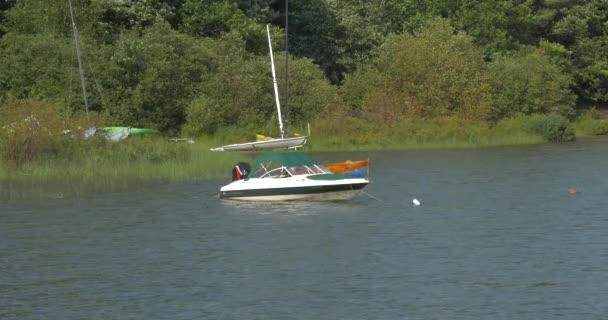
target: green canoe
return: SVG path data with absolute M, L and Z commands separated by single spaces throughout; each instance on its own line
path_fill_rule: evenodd
M 130 135 L 154 134 L 158 134 L 160 132 L 158 131 L 153 129 L 141 128 L 131 128 L 130 131 Z M 107 134 L 111 135 L 115 133 L 117 133 L 124 130 L 128 128 L 129 127 L 104 127 L 103 129 Z

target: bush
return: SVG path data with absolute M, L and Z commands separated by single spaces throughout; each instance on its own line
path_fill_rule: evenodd
M 29 99 L 17 99 L 9 96 L 6 101 L 0 104 L 0 161 L 17 165 L 30 161 L 55 157 L 69 158 L 78 153 L 86 155 L 89 151 L 100 143 L 106 143 L 104 138 L 98 143 L 92 141 L 100 139 L 93 139 L 83 140 L 84 131 L 94 125 L 103 126 L 103 118 L 93 112 L 87 117 L 84 113 L 68 114 L 61 112 L 60 107 L 52 103 Z
M 498 56 L 489 68 L 492 77 L 490 83 L 493 89 L 493 113 L 490 117 L 494 120 L 511 117 L 519 113 L 528 114 L 556 113 L 569 117 L 573 116 L 576 99 L 570 88 L 573 81 L 570 75 L 565 73 L 556 65 L 540 50 L 525 50 L 517 53 Z
M 378 57 L 367 67 L 347 78 L 342 92 L 347 103 L 352 105 L 354 111 L 361 111 L 372 121 L 376 121 L 378 125 L 396 125 L 399 116 L 405 114 L 426 119 L 437 117 L 456 117 L 484 122 L 489 114 L 492 101 L 488 75 L 481 51 L 474 44 L 471 38 L 461 33 L 456 33 L 446 20 L 437 19 L 431 22 L 428 27 L 413 35 L 407 33 L 390 37 L 382 47 L 378 49 Z
M 186 109 L 187 121 L 183 128 L 184 133 L 187 135 L 213 134 L 220 127 L 224 126 L 225 108 L 221 108 L 221 104 L 205 96 L 202 96 L 190 102 Z
M 596 120 L 592 126 L 592 133 L 595 135 L 604 135 L 608 134 L 608 121 L 604 120 Z
M 566 118 L 557 114 L 549 114 L 545 115 L 534 115 L 529 118 L 527 124 L 527 128 L 529 132 L 536 134 L 551 142 L 563 142 L 574 141 L 576 138 L 574 129 Z
M 591 136 L 604 135 L 608 134 L 608 122 L 605 120 L 601 120 L 598 112 L 594 109 L 590 109 L 583 112 L 578 116 L 574 125 L 577 132 L 578 132 L 584 136 Z
M 59 113 L 54 105 L 44 102 L 33 100 L 20 100 L 10 97 L 7 101 L 0 106 L 1 116 L 4 121 L 1 126 L 2 134 L 3 138 L 0 140 L 2 153 L 0 157 L 3 161 L 19 164 L 21 162 L 35 159 L 49 153 L 52 153 L 60 146 L 61 118 Z

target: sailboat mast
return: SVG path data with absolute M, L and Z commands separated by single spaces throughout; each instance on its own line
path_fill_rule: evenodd
M 288 104 L 289 96 L 289 81 L 288 64 L 289 56 L 288 51 L 289 53 L 288 38 L 288 0 L 285 0 L 285 60 L 285 73 L 286 71 L 285 78 L 285 111 L 286 115 L 285 124 L 285 134 L 287 134 L 289 123 L 289 108 Z
M 279 125 L 281 136 L 281 138 L 285 138 L 285 133 L 283 125 L 281 111 L 279 95 L 278 87 L 275 70 L 271 39 L 270 34 L 269 25 L 267 25 L 267 31 L 269 47 L 272 73 L 275 98 L 277 108 Z
M 78 65 L 79 69 L 81 86 L 82 86 L 83 96 L 85 106 L 85 110 L 88 118 L 89 110 L 86 89 L 84 74 L 81 58 L 79 43 L 79 38 L 74 16 L 72 1 L 73 0 L 69 0 L 70 14 L 71 15 L 72 27 L 74 35 Z

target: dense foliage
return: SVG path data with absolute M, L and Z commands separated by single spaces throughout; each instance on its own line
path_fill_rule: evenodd
M 608 103 L 608 0 L 536 0 L 532 1 L 496 0 L 302 0 L 289 3 L 289 102 L 285 111 L 290 129 L 303 131 L 308 123 L 338 117 L 345 120 L 335 124 L 358 130 L 361 124 L 378 128 L 397 128 L 414 119 L 448 118 L 491 126 L 505 119 L 522 115 L 548 115 L 545 122 L 560 127 L 564 119 L 573 120 L 577 103 L 588 105 Z M 245 128 L 276 135 L 277 128 L 265 26 L 270 23 L 281 95 L 285 96 L 284 22 L 285 2 L 278 0 L 148 0 L 73 0 L 91 109 L 113 125 L 149 127 L 173 134 L 186 133 L 190 135 L 213 134 L 226 128 Z M 84 110 L 78 72 L 68 0 L 1 0 L 0 5 L 0 92 L 6 109 L 23 107 L 21 100 L 51 104 L 68 117 Z M 568 140 L 550 133 L 550 140 Z
M 396 125 L 404 116 L 413 117 L 430 118 L 446 116 L 456 116 L 469 119 L 485 120 L 490 116 L 491 98 L 486 69 L 480 50 L 473 45 L 471 38 L 462 33 L 455 33 L 445 20 L 435 20 L 419 32 L 412 34 L 407 33 L 389 38 L 379 50 L 378 57 L 369 65 L 362 69 L 346 81 L 344 93 L 346 97 L 350 97 L 350 103 L 355 112 L 361 111 L 364 117 L 375 122 Z
M 571 90 L 572 81 L 571 76 L 562 71 L 559 66 L 552 63 L 542 50 L 536 49 L 534 50 L 524 50 L 514 53 L 497 56 L 494 62 L 490 64 L 491 84 L 493 88 L 494 104 L 494 112 L 493 117 L 497 119 L 512 116 L 518 113 L 530 114 L 555 113 L 568 117 L 573 116 L 573 108 L 576 98 Z

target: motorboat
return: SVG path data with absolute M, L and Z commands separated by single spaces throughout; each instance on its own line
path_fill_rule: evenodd
M 368 177 L 354 177 L 344 174 L 334 174 L 303 152 L 274 152 L 272 153 L 261 153 L 256 156 L 253 166 L 243 162 L 237 164 L 232 170 L 232 182 L 220 188 L 220 198 L 226 199 L 260 201 L 280 201 L 303 200 L 317 201 L 324 200 L 347 200 L 351 199 L 361 192 L 369 183 Z

